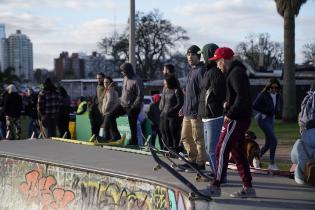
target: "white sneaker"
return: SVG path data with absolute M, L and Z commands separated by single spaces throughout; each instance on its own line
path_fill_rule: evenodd
M 275 164 L 269 164 L 268 169 L 268 170 L 273 171 L 279 171 L 279 170 L 278 166 L 274 163 Z
M 254 168 L 260 168 L 260 164 L 261 164 L 259 160 L 255 158 L 253 160 L 253 164 Z

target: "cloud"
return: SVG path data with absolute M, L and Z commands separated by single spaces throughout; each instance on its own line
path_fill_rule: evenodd
M 71 34 L 72 37 L 76 40 L 81 42 L 88 40 L 97 42 L 101 40 L 103 38 L 107 36 L 111 36 L 114 32 L 115 31 L 120 32 L 126 27 L 126 23 L 115 23 L 111 20 L 105 19 L 101 18 L 103 19 L 98 19 L 90 21 L 83 22 L 83 23 L 77 26 Z

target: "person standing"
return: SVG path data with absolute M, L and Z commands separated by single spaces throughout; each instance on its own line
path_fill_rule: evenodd
M 103 124 L 104 128 L 104 135 L 101 141 L 105 142 L 111 140 L 115 141 L 121 139 L 121 137 L 117 128 L 117 124 L 116 119 L 110 119 L 110 114 L 118 103 L 118 94 L 116 90 L 115 89 L 115 83 L 111 77 L 105 75 L 104 80 L 104 93 L 101 113 L 102 111 L 104 122 Z
M 216 166 L 215 151 L 219 138 L 221 130 L 223 123 L 223 105 L 225 98 L 226 93 L 225 84 L 225 77 L 223 73 L 217 67 L 215 62 L 208 59 L 213 57 L 215 50 L 219 47 L 215 44 L 211 43 L 204 46 L 202 52 L 206 65 L 207 69 L 201 82 L 201 91 L 199 101 L 198 115 L 202 118 L 204 133 L 205 148 L 207 153 L 211 169 L 214 173 Z
M 71 108 L 71 101 L 70 97 L 64 87 L 60 86 L 59 88 L 59 92 L 61 99 L 60 109 L 57 127 L 58 127 L 59 132 L 59 136 L 62 137 L 69 139 L 71 137 L 69 129 L 69 125 Z
M 141 79 L 134 71 L 133 67 L 131 63 L 123 63 L 120 67 L 121 73 L 123 74 L 124 78 L 122 86 L 122 94 L 120 98 L 120 102 L 115 107 L 113 111 L 110 115 L 111 120 L 115 120 L 118 117 L 122 115 L 127 114 L 131 133 L 131 138 L 129 141 L 129 145 L 138 145 L 137 132 L 137 119 L 141 109 L 143 105 L 143 100 L 144 94 L 143 83 Z M 120 133 L 114 133 L 113 136 L 120 136 Z
M 258 112 L 255 116 L 259 126 L 263 131 L 265 135 L 265 142 L 264 146 L 260 149 L 260 156 L 263 156 L 270 149 L 270 163 L 268 167 L 269 170 L 279 170 L 275 162 L 275 155 L 277 144 L 277 139 L 275 135 L 274 128 L 274 124 L 275 116 L 281 112 L 280 101 L 280 94 L 279 92 L 281 88 L 280 83 L 276 78 L 270 78 L 263 90 L 258 94 L 253 104 L 253 109 Z
M 39 133 L 38 129 L 37 116 L 37 103 L 38 97 L 36 93 L 35 94 L 33 90 L 30 86 L 27 90 L 26 96 L 25 99 L 26 103 L 25 108 L 25 113 L 29 118 L 30 119 L 28 129 L 28 136 L 31 137 L 32 137 L 34 133 L 34 137 L 37 137 Z
M 188 155 L 188 160 L 197 168 L 201 170 L 205 170 L 205 163 L 207 159 L 203 137 L 203 125 L 200 117 L 198 117 L 199 96 L 201 91 L 200 86 L 205 70 L 204 63 L 200 61 L 201 51 L 199 47 L 195 45 L 188 48 L 186 57 L 188 61 L 189 67 L 189 71 L 187 77 L 185 92 L 184 103 L 179 113 L 180 116 L 184 116 L 181 133 L 181 140 Z M 188 170 L 191 170 L 187 164 L 180 165 Z
M 50 79 L 51 78 L 47 78 L 43 84 L 43 90 L 40 91 L 38 97 L 38 101 L 37 105 L 38 115 L 40 122 L 41 131 L 44 138 L 48 138 L 56 136 L 56 132 L 61 103 L 61 98 L 55 86 Z
M 20 117 L 22 109 L 22 98 L 18 93 L 15 85 L 14 84 L 10 84 L 7 88 L 8 93 L 4 100 L 4 103 L 3 110 L 6 120 L 6 131 L 7 133 L 6 138 L 11 139 L 15 139 L 19 140 L 21 138 L 21 134 Z
M 104 120 L 102 115 L 101 113 L 103 100 L 104 94 L 104 77 L 105 77 L 104 73 L 100 72 L 96 74 L 97 83 L 96 92 L 97 102 L 96 100 L 98 109 L 93 111 L 95 111 L 95 116 L 97 116 L 103 118 L 99 121 L 94 121 L 96 129 L 97 128 L 99 129 L 97 130 L 96 131 L 98 136 L 100 132 L 100 129 Z
M 224 121 L 218 143 L 216 149 L 216 165 L 215 176 L 211 186 L 210 187 L 210 192 L 211 196 L 221 196 L 221 190 L 220 186 L 222 179 L 226 176 L 230 152 L 232 154 L 232 158 L 235 160 L 238 172 L 243 182 L 243 188 L 239 191 L 231 194 L 230 197 L 240 197 L 244 198 L 249 197 L 256 197 L 255 189 L 252 186 L 252 176 L 251 176 L 249 163 L 246 157 L 244 149 L 244 139 L 245 133 L 250 126 L 252 109 L 250 95 L 250 85 L 245 66 L 240 62 L 234 59 L 234 53 L 231 48 L 221 47 L 215 51 L 214 56 L 209 59 L 217 62 L 217 66 L 226 76 L 226 99 L 224 103 Z
M 167 146 L 175 150 L 175 151 L 179 151 L 180 131 L 181 125 L 180 121 L 181 121 L 179 114 L 178 116 L 179 111 L 183 105 L 184 97 L 183 93 L 181 89 L 178 85 L 178 80 L 173 76 L 165 76 L 165 87 L 163 91 L 160 104 L 161 116 L 160 126 L 163 140 Z
M 161 98 L 160 94 L 154 94 L 152 97 L 152 102 L 149 107 L 147 115 L 148 119 L 152 122 L 151 128 L 152 130 L 151 141 L 151 145 L 155 145 L 156 138 L 158 137 L 158 140 L 161 148 L 163 148 L 163 144 L 161 140 L 162 137 L 161 134 L 159 126 L 160 124 L 160 116 L 161 112 L 159 108 L 159 103 L 160 105 Z

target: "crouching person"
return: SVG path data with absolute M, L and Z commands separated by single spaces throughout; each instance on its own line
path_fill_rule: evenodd
M 291 153 L 291 160 L 293 164 L 297 164 L 294 172 L 294 178 L 297 184 L 306 184 L 305 175 L 305 167 L 307 163 L 310 159 L 315 159 L 315 120 L 311 120 L 306 123 L 306 130 L 303 131 L 301 135 L 301 139 L 298 139 L 293 146 Z M 313 177 L 314 181 L 315 177 Z

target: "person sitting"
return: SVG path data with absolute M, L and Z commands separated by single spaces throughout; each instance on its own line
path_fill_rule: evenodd
M 315 120 L 311 120 L 306 123 L 306 130 L 303 131 L 301 135 L 301 139 L 298 139 L 293 146 L 292 150 L 291 151 L 291 159 L 292 163 L 296 165 L 294 172 L 294 180 L 299 184 L 305 184 L 304 178 L 304 174 L 305 166 L 309 159 L 307 156 L 307 152 L 311 157 L 315 158 Z

